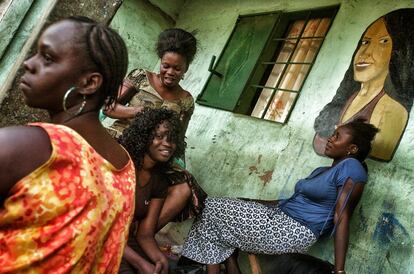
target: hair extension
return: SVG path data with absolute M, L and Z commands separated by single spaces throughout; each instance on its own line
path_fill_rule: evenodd
M 104 104 L 107 109 L 116 102 L 118 95 L 118 90 L 127 71 L 128 59 L 128 55 L 126 46 L 123 40 L 117 32 L 112 29 L 89 18 L 80 16 L 78 17 L 70 17 L 66 19 L 78 23 L 81 27 L 82 30 L 79 34 L 79 42 L 85 49 L 86 53 L 86 57 L 90 60 L 88 69 L 94 69 L 103 75 L 103 82 L 99 90 L 101 95 L 99 105 L 100 108 Z

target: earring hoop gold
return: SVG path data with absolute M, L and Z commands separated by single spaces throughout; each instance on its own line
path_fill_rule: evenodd
M 74 86 L 69 89 L 68 89 L 63 98 L 62 106 L 64 111 L 69 114 L 76 116 L 80 114 L 84 108 L 86 104 L 86 95 L 83 95 L 83 101 L 81 105 L 77 111 L 76 112 L 72 112 L 67 109 L 66 105 L 66 101 L 69 96 L 70 93 L 76 90 L 76 86 L 75 88 Z

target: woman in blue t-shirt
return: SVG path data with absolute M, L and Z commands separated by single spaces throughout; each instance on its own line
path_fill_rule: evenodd
M 333 159 L 331 167 L 320 167 L 314 170 L 307 178 L 299 180 L 296 185 L 294 194 L 288 199 L 265 203 L 261 201 L 249 201 L 231 198 L 207 198 L 202 214 L 195 221 L 190 231 L 183 248 L 183 256 L 207 265 L 208 273 L 219 273 L 219 263 L 226 261 L 227 273 L 239 273 L 235 254 L 235 250 L 239 249 L 251 253 L 274 254 L 297 252 L 305 252 L 322 235 L 330 232 L 335 234 L 335 273 L 344 273 L 345 259 L 348 245 L 349 225 L 349 219 L 362 194 L 367 177 L 367 168 L 364 162 L 371 148 L 371 143 L 378 131 L 373 125 L 358 120 L 338 127 L 329 139 L 325 149 L 325 155 Z

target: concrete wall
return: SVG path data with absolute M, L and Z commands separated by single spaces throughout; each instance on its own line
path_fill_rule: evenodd
M 239 196 L 267 199 L 285 198 L 291 195 L 296 181 L 305 176 L 317 166 L 331 164 L 328 159 L 317 156 L 312 150 L 313 122 L 319 112 L 333 97 L 344 75 L 362 33 L 370 23 L 380 16 L 397 8 L 414 7 L 414 2 L 410 0 L 391 1 L 323 0 L 283 0 L 279 1 L 251 0 L 193 0 L 185 3 L 175 25 L 190 30 L 197 29 L 201 48 L 182 85 L 195 96 L 200 93 L 208 77 L 208 66 L 211 56 L 220 54 L 232 30 L 238 15 L 270 11 L 294 11 L 340 4 L 340 8 L 311 72 L 305 84 L 289 122 L 285 125 L 278 124 L 197 105 L 187 133 L 188 141 L 187 160 L 189 169 L 197 178 L 210 195 Z M 351 225 L 351 239 L 347 263 L 348 273 L 414 273 L 413 232 L 414 228 L 413 213 L 414 196 L 413 192 L 414 122 L 412 118 L 393 160 L 389 163 L 382 163 L 369 160 L 370 177 L 361 202 L 353 217 Z M 333 261 L 333 239 L 324 239 L 311 250 L 312 254 Z M 171 228 L 170 232 L 175 238 L 184 235 L 189 223 Z M 269 258 L 264 258 L 262 267 L 270 273 Z
M 175 21 L 176 21 L 180 13 L 182 7 L 186 0 L 148 0 L 148 1 L 161 10 Z
M 127 44 L 129 56 L 129 70 L 136 68 L 142 68 L 150 70 L 156 70 L 156 66 L 158 62 L 158 58 L 155 52 L 155 46 L 159 33 L 164 29 L 173 27 L 175 22 L 164 13 L 161 8 L 145 0 L 125 0 L 111 22 L 111 27 L 118 31 Z

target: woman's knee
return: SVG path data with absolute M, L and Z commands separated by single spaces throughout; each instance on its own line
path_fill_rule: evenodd
M 191 190 L 190 186 L 186 183 L 183 183 L 175 185 L 169 187 L 168 190 L 168 196 L 181 197 L 186 199 L 187 200 L 191 195 Z

